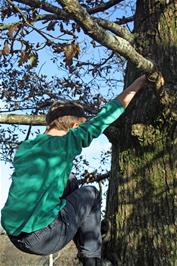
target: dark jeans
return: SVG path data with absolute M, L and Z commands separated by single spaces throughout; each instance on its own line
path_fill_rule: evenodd
M 45 227 L 41 229 L 31 233 L 22 233 L 18 236 L 9 236 L 12 243 L 19 249 L 25 252 L 33 254 L 42 255 L 48 255 L 56 252 L 63 248 L 70 240 L 74 240 L 78 250 L 80 257 L 101 257 L 101 242 L 102 242 L 100 229 L 101 225 L 101 199 L 100 194 L 95 187 L 91 186 L 83 186 L 79 189 L 76 179 L 72 177 L 68 182 L 68 186 L 67 186 L 63 195 L 67 202 L 64 208 L 59 212 L 57 216 L 52 223 Z

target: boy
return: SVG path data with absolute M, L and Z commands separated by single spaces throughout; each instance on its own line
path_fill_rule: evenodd
M 86 121 L 84 111 L 80 105 L 70 103 L 62 104 L 54 104 L 51 108 L 46 118 L 47 124 L 47 128 L 45 134 L 39 134 L 35 139 L 26 141 L 22 143 L 16 153 L 14 160 L 14 171 L 7 201 L 2 211 L 2 224 L 13 244 L 19 249 L 28 253 L 42 255 L 47 255 L 58 251 L 66 245 L 69 241 L 73 239 L 78 249 L 80 259 L 85 266 L 92 266 L 101 265 L 101 235 L 100 231 L 101 213 L 101 199 L 99 193 L 95 187 L 91 186 L 84 186 L 79 189 L 75 179 L 68 181 L 72 166 L 73 159 L 81 153 L 82 147 L 88 147 L 92 140 L 97 137 L 124 112 L 124 110 L 137 92 L 146 85 L 146 76 L 144 75 L 137 79 L 115 99 L 105 105 L 99 113 L 92 119 Z

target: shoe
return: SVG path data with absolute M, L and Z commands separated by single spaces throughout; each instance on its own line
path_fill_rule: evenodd
M 88 258 L 86 257 L 82 259 L 83 265 L 84 266 L 102 266 L 102 260 L 99 258 Z

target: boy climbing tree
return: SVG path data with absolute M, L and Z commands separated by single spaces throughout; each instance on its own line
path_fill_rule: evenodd
M 83 265 L 88 266 L 102 265 L 101 256 L 101 248 L 102 242 L 100 229 L 101 217 L 101 199 L 100 194 L 94 186 L 86 186 L 78 187 L 77 180 L 73 178 L 69 180 L 70 173 L 72 168 L 72 163 L 75 157 L 80 154 L 83 147 L 89 146 L 93 139 L 97 137 L 122 114 L 136 93 L 146 85 L 147 81 L 146 76 L 144 75 L 137 79 L 115 99 L 106 104 L 96 116 L 87 121 L 83 108 L 79 105 L 74 103 L 56 103 L 52 105 L 46 117 L 47 127 L 44 134 L 40 134 L 33 139 L 25 141 L 19 146 L 14 159 L 14 172 L 12 176 L 12 183 L 9 192 L 8 198 L 2 211 L 2 224 L 13 244 L 19 249 L 27 253 L 42 255 L 47 255 L 58 251 L 64 247 L 70 240 L 74 240 L 78 250 L 78 256 Z

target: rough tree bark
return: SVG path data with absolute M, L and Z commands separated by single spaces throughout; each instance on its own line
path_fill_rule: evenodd
M 177 57 L 177 1 L 138 0 L 136 8 L 134 33 L 135 31 L 137 38 L 135 42 L 136 49 L 146 57 L 153 60 L 165 77 L 166 84 L 163 91 L 159 92 L 160 97 L 153 92 L 153 88 L 148 88 L 139 94 L 122 117 L 115 125 L 116 129 L 114 135 L 112 134 L 111 140 L 113 144 L 112 167 L 110 183 L 108 193 L 106 216 L 110 221 L 111 225 L 105 241 L 104 252 L 114 263 L 114 265 L 139 266 L 161 265 L 165 266 L 177 264 L 176 244 L 175 215 L 176 198 L 175 191 L 177 172 Z M 126 75 L 126 84 L 130 82 L 137 74 L 134 65 L 128 63 Z

